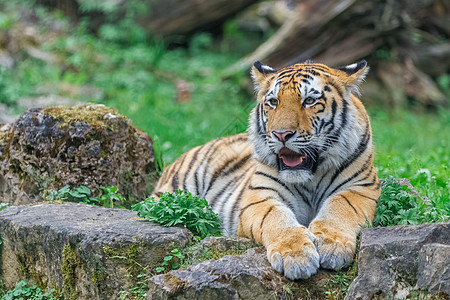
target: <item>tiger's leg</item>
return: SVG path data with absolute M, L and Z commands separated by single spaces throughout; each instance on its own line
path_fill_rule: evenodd
M 309 226 L 310 231 L 314 234 L 316 238 L 314 242 L 320 255 L 320 263 L 321 267 L 329 269 L 338 269 L 353 260 L 356 247 L 356 238 L 362 224 L 372 220 L 375 214 L 376 208 L 376 202 L 379 195 L 379 191 L 362 190 L 352 189 L 331 196 L 323 205 L 316 217 Z
M 291 279 L 308 278 L 318 270 L 319 266 L 319 255 L 313 242 L 315 238 L 308 228 L 299 224 L 296 219 L 294 213 L 284 204 L 276 198 L 275 193 L 268 191 L 254 191 L 249 190 L 246 194 L 241 207 L 239 218 L 238 235 L 250 238 L 266 246 L 268 259 L 274 269 Z

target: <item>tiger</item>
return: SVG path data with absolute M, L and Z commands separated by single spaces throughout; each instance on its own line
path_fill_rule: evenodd
M 336 270 L 353 261 L 357 235 L 362 225 L 373 220 L 380 191 L 380 184 L 374 164 L 374 151 L 369 117 L 359 98 L 359 85 L 364 79 L 369 69 L 367 62 L 363 61 L 334 69 L 318 62 L 308 61 L 277 69 L 256 61 L 251 71 L 256 92 L 257 104 L 250 113 L 247 133 L 218 138 L 188 151 L 166 168 L 156 185 L 153 196 L 157 198 L 163 193 L 183 189 L 206 199 L 212 209 L 221 218 L 223 234 L 250 238 L 265 247 L 268 261 L 277 272 L 292 280 L 309 278 L 320 268 Z

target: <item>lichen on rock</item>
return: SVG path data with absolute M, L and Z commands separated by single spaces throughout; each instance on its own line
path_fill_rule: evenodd
M 15 205 L 41 201 L 50 190 L 56 190 L 65 185 L 76 187 L 83 185 L 88 187 L 98 196 L 100 186 L 116 186 L 124 197 L 130 200 L 127 206 L 133 203 L 135 199 L 142 199 L 150 193 L 157 175 L 154 163 L 154 154 L 152 140 L 146 133 L 132 126 L 132 122 L 112 108 L 95 104 L 88 104 L 76 106 L 62 106 L 30 109 L 15 122 L 0 128 L 0 196 L 3 202 Z
M 79 292 L 76 291 L 76 270 L 81 267 L 81 259 L 77 256 L 76 252 L 69 243 L 64 246 L 62 253 L 62 261 L 61 268 L 63 280 L 64 293 L 65 299 L 73 300 L 78 298 Z

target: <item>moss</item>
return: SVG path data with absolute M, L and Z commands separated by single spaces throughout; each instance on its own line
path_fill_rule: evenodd
M 47 280 L 44 281 L 45 276 L 36 270 L 34 266 L 35 266 L 35 262 L 29 260 L 29 256 L 17 254 L 17 261 L 19 265 L 19 269 L 22 276 L 20 276 L 28 281 L 34 282 L 32 283 L 44 290 L 47 288 Z
M 13 131 L 11 130 L 0 130 L 0 143 L 8 143 L 12 139 L 12 135 Z
M 227 255 L 241 255 L 247 250 L 254 247 L 259 246 L 256 244 L 240 245 L 234 246 L 229 249 L 222 250 L 212 247 L 203 247 L 200 243 L 196 242 L 188 246 L 180 249 L 182 253 L 184 253 L 186 257 L 180 267 L 182 269 L 186 268 L 193 264 L 212 259 L 216 260 L 221 258 Z
M 62 296 L 62 292 L 61 288 L 58 288 L 57 283 L 53 281 L 51 281 L 49 285 L 50 289 L 52 289 L 55 291 L 52 294 L 58 299 L 62 299 L 61 294 Z
M 64 298 L 70 300 L 74 299 L 78 299 L 79 292 L 76 291 L 76 272 L 77 268 L 81 268 L 82 264 L 80 259 L 77 255 L 75 250 L 71 247 L 69 243 L 64 246 L 62 256 L 62 261 L 61 268 L 63 279 L 63 288 Z
M 140 255 L 139 253 L 138 244 L 132 244 L 127 246 L 122 246 L 118 249 L 108 246 L 103 246 L 104 253 L 111 259 L 117 259 L 122 261 L 126 267 L 129 274 L 128 278 L 132 278 L 132 284 L 137 284 L 137 276 L 144 271 L 145 267 L 141 265 L 139 259 Z
M 106 274 L 104 270 L 95 269 L 92 278 L 92 282 L 98 286 L 102 284 L 106 277 Z
M 108 107 L 102 105 L 90 104 L 85 105 L 73 106 L 64 106 L 48 107 L 43 110 L 44 114 L 51 116 L 59 120 L 61 127 L 65 127 L 70 125 L 77 121 L 83 122 L 87 124 L 93 128 L 93 129 L 101 131 L 106 127 L 114 131 L 115 127 L 112 123 L 116 123 L 107 121 L 115 118 L 109 119 L 104 116 L 109 114 L 114 116 L 118 118 L 123 121 L 127 121 L 125 117 L 117 113 L 116 109 Z
M 9 156 L 9 150 L 11 142 L 13 138 L 13 130 L 11 129 L 9 130 L 0 130 L 0 160 L 3 160 Z
M 165 286 L 169 288 L 170 289 L 169 293 L 173 295 L 174 294 L 181 290 L 186 286 L 187 282 L 183 280 L 182 280 L 175 276 L 169 273 L 167 273 L 163 275 Z
M 104 150 L 102 148 L 100 151 L 100 156 L 104 159 L 106 159 L 108 156 Z

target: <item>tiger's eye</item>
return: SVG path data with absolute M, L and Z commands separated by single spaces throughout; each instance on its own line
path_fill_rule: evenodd
M 270 105 L 270 106 L 275 107 L 278 105 L 278 100 L 274 98 L 273 98 L 269 100 L 268 101 Z
M 309 98 L 304 99 L 303 104 L 306 105 L 311 105 L 315 103 L 316 101 L 317 100 L 311 97 L 307 97 Z

